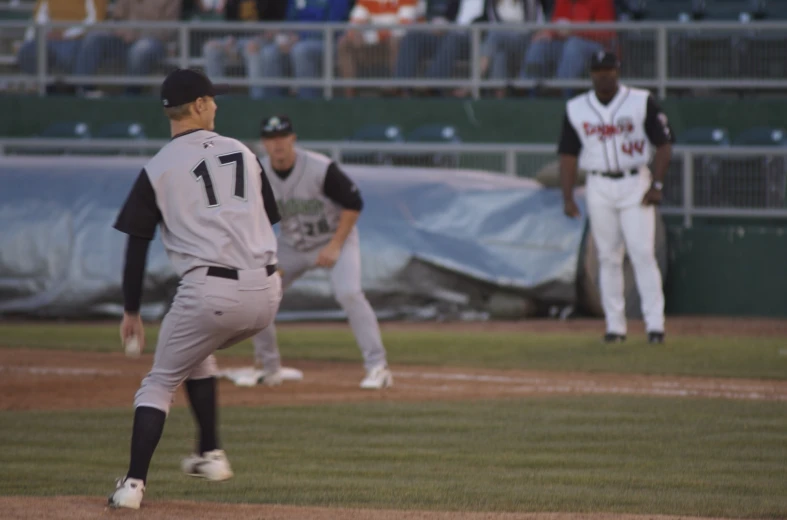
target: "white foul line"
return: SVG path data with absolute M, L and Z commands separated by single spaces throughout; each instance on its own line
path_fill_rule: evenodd
M 118 370 L 97 369 L 85 368 L 70 368 L 48 367 L 26 366 L 0 366 L 0 372 L 24 373 L 34 375 L 50 375 L 73 376 L 91 376 L 95 375 L 108 376 L 120 375 L 122 372 Z

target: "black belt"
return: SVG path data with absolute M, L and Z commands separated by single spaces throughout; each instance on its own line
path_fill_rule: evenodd
M 635 168 L 635 169 L 626 170 L 622 171 L 611 172 L 601 171 L 594 170 L 590 172 L 593 175 L 601 175 L 602 177 L 606 177 L 616 179 L 622 178 L 628 174 L 633 176 L 638 174 L 639 170 Z
M 234 269 L 227 268 L 215 266 L 208 267 L 207 275 L 210 276 L 223 278 L 227 279 L 238 280 L 238 270 Z M 277 264 L 266 265 L 266 271 L 268 276 L 272 276 L 277 270 Z

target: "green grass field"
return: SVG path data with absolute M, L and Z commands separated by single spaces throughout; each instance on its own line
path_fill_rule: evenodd
M 650 346 L 641 338 L 633 336 L 624 345 L 603 345 L 595 333 L 556 334 L 552 333 L 470 332 L 392 330 L 382 332 L 391 363 L 468 367 L 655 374 L 787 379 L 787 340 L 783 338 L 717 337 L 682 336 L 669 338 L 668 343 L 659 347 Z M 0 344 L 6 347 L 24 347 L 48 349 L 119 352 L 118 325 L 55 325 L 38 323 L 29 325 L 0 324 Z M 282 356 L 286 359 L 301 359 L 357 362 L 359 354 L 349 329 L 322 329 L 288 326 L 279 328 L 278 334 Z M 247 342 L 223 351 L 218 355 L 251 357 L 251 343 Z M 157 327 L 148 327 L 146 336 L 149 349 L 154 347 Z
M 387 401 L 295 407 L 234 407 L 221 409 L 222 437 L 237 477 L 219 485 L 190 480 L 179 472 L 179 460 L 192 446 L 193 428 L 187 408 L 173 408 L 151 470 L 146 500 L 170 499 L 398 509 L 639 513 L 742 518 L 787 518 L 787 403 L 594 395 L 582 397 L 541 397 L 473 402 L 396 403 Z M 595 335 L 387 331 L 384 336 L 392 363 L 475 367 L 646 373 L 787 379 L 787 358 L 779 352 L 786 342 L 778 338 L 673 338 L 662 348 L 631 341 L 624 346 L 602 346 Z M 0 412 L 0 445 L 3 450 L 0 495 L 106 495 L 127 464 L 131 412 L 130 408 L 71 412 Z M 98 326 L 18 325 L 0 325 L 0 345 L 11 347 L 108 352 L 118 350 L 117 325 Z M 348 331 L 287 328 L 280 329 L 281 349 L 286 359 L 358 361 L 358 352 Z M 248 344 L 221 353 L 228 356 L 251 356 Z

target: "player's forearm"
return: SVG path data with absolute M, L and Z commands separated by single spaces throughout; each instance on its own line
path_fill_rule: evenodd
M 127 314 L 138 314 L 141 306 L 141 302 L 145 269 L 150 241 L 146 239 L 133 236 L 128 236 L 122 286 L 124 298 L 124 309 Z
M 345 209 L 341 211 L 338 227 L 331 241 L 338 246 L 342 246 L 358 220 L 360 212 L 352 210 L 347 210 Z
M 564 200 L 573 200 L 573 191 L 576 183 L 577 171 L 577 157 L 569 155 L 560 155 L 559 163 L 560 173 L 560 180 L 561 188 Z
M 663 183 L 668 169 L 672 154 L 671 149 L 672 149 L 671 144 L 667 143 L 662 145 L 657 148 L 655 153 L 652 171 L 653 181 Z

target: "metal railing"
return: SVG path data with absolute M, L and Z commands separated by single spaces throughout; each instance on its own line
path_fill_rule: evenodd
M 224 62 L 225 76 L 212 78 L 237 87 L 319 88 L 323 98 L 333 98 L 339 88 L 437 88 L 466 89 L 477 99 L 485 89 L 532 88 L 585 89 L 591 86 L 584 70 L 574 77 L 555 77 L 555 68 L 560 56 L 557 50 L 548 56 L 552 64 L 534 75 L 521 76 L 528 48 L 532 47 L 528 36 L 541 29 L 566 31 L 565 24 L 475 24 L 471 26 L 439 26 L 440 35 L 435 35 L 436 27 L 428 24 L 410 24 L 396 46 L 365 45 L 350 50 L 340 42 L 349 28 L 363 32 L 391 29 L 401 36 L 405 31 L 402 26 L 360 26 L 341 23 L 310 24 L 305 23 L 161 22 L 104 22 L 89 28 L 90 32 L 122 29 L 169 30 L 165 55 L 156 66 L 134 76 L 117 67 L 125 61 L 127 49 L 119 44 L 112 54 L 110 71 L 89 74 L 75 73 L 73 67 L 59 70 L 49 62 L 45 36 L 50 29 L 65 29 L 73 24 L 55 23 L 32 26 L 30 22 L 4 21 L 0 23 L 0 38 L 21 39 L 28 27 L 35 27 L 37 49 L 35 74 L 22 74 L 10 71 L 0 74 L 0 82 L 34 82 L 43 95 L 48 85 L 58 82 L 75 85 L 158 86 L 167 67 L 206 66 L 205 43 L 232 35 L 256 38 L 262 51 L 252 57 L 263 62 L 265 49 L 273 49 L 274 39 L 264 40 L 273 33 L 311 32 L 319 35 L 322 46 L 317 58 L 311 58 L 317 72 L 291 74 L 286 71 L 255 75 L 243 58 L 244 50 L 237 47 L 239 62 Z M 787 90 L 787 22 L 703 22 L 694 23 L 668 22 L 623 22 L 570 25 L 572 31 L 606 31 L 615 36 L 612 46 L 622 55 L 622 77 L 628 84 L 655 90 L 662 99 L 671 89 L 680 89 Z M 485 77 L 482 57 L 496 56 L 504 51 L 491 46 L 489 36 L 503 34 L 522 38 L 505 57 L 509 60 L 504 71 L 492 64 Z M 459 41 L 452 57 L 438 51 L 450 35 Z M 428 35 L 428 41 L 404 47 L 405 37 L 416 34 Z M 398 61 L 414 61 L 417 74 L 401 72 L 409 66 L 399 66 Z M 292 53 L 282 53 L 277 59 L 292 62 Z M 358 74 L 349 76 L 347 63 L 360 70 Z M 400 52 L 395 61 L 391 53 Z M 246 67 L 246 74 L 236 69 Z
M 665 198 L 662 209 L 663 214 L 681 216 L 686 227 L 691 227 L 696 217 L 731 217 L 787 219 L 787 147 L 742 147 L 674 146 L 673 159 L 666 181 Z M 467 143 L 445 144 L 421 143 L 373 143 L 334 141 L 301 141 L 301 146 L 330 155 L 333 159 L 348 164 L 391 165 L 450 168 L 469 168 L 522 177 L 535 177 L 544 166 L 557 160 L 555 144 L 534 144 L 518 145 Z M 47 152 L 79 154 L 90 153 L 131 154 L 146 157 L 152 155 L 169 140 L 93 139 L 45 139 L 41 138 L 11 139 L 0 138 L 0 156 L 7 154 L 39 154 Z M 260 152 L 259 142 L 245 141 L 251 149 Z

